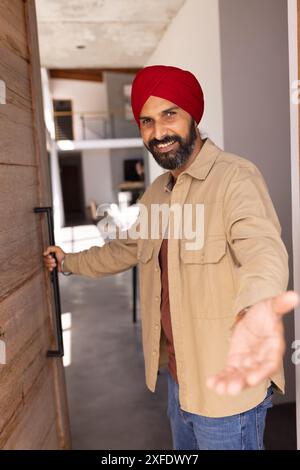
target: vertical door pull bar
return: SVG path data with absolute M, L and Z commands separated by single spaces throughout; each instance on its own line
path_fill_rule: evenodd
M 56 319 L 57 342 L 58 348 L 57 350 L 50 350 L 46 353 L 48 357 L 61 357 L 64 355 L 63 336 L 62 330 L 61 311 L 61 307 L 59 287 L 58 278 L 58 272 L 57 267 L 51 272 L 51 279 L 53 287 Z M 47 213 L 48 231 L 50 245 L 55 245 L 54 231 L 53 218 L 53 212 L 52 207 L 37 207 L 33 209 L 35 213 Z M 54 254 L 51 255 L 56 259 Z

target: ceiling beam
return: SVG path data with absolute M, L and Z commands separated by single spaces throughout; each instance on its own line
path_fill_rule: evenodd
M 50 78 L 69 79 L 75 80 L 79 80 L 94 81 L 103 82 L 103 72 L 111 72 L 131 74 L 135 74 L 141 69 L 137 68 L 107 68 L 87 69 L 81 68 L 79 69 L 49 69 Z

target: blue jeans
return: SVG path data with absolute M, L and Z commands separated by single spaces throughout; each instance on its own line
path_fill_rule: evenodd
M 191 413 L 181 410 L 179 402 L 179 387 L 168 372 L 168 416 L 170 421 L 173 440 L 173 446 L 175 450 L 264 450 L 263 439 L 266 415 L 268 408 L 272 407 L 272 387 L 269 386 L 265 400 L 254 408 L 242 413 L 231 416 L 216 418 L 211 418 Z

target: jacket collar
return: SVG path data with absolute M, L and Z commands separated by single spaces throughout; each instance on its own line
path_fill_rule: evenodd
M 188 174 L 195 178 L 201 180 L 205 180 L 210 171 L 214 164 L 218 156 L 221 151 L 208 137 L 204 143 L 199 153 L 196 157 L 192 164 L 181 174 Z M 171 172 L 167 172 L 167 180 L 165 186 L 165 191 L 171 192 L 174 183 L 173 178 Z

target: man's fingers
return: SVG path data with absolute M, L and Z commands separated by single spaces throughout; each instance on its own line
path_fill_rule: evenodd
M 268 378 L 278 371 L 281 362 L 275 359 L 271 359 L 273 360 L 266 361 L 266 364 L 262 363 L 256 368 L 249 372 L 246 377 L 247 384 L 250 386 L 254 386 L 260 384 L 263 380 Z
M 270 299 L 263 304 L 267 307 L 267 312 L 270 308 L 273 313 L 278 315 L 278 322 L 272 323 L 270 328 L 263 332 L 262 337 L 252 344 L 248 345 L 243 343 L 236 350 L 236 345 L 237 339 L 242 340 L 235 337 L 235 343 L 231 346 L 231 351 L 226 368 L 219 373 L 207 379 L 207 386 L 219 394 L 224 394 L 235 395 L 239 393 L 244 389 L 248 387 L 255 386 L 267 379 L 279 369 L 284 351 L 285 345 L 283 338 L 283 325 L 281 320 L 281 316 L 293 309 L 299 302 L 299 295 L 293 291 L 289 291 Z M 244 333 L 240 329 L 237 333 Z
M 271 300 L 271 304 L 273 311 L 279 315 L 283 315 L 287 313 L 293 309 L 294 307 L 298 305 L 299 301 L 299 295 L 294 291 L 288 291 L 284 293 L 272 298 Z
M 225 372 L 208 378 L 206 383 L 208 387 L 212 389 L 217 393 L 221 395 L 226 394 L 235 395 L 239 393 L 246 385 L 245 373 L 241 370 L 234 370 L 236 371 Z
M 223 394 L 235 395 L 237 394 L 247 387 L 257 385 L 269 377 L 276 372 L 280 366 L 280 362 L 281 356 L 280 352 L 275 353 L 270 358 L 266 358 L 261 362 L 253 362 L 250 367 L 244 367 L 240 366 L 239 368 L 234 370 L 230 369 L 226 371 L 226 369 L 219 374 L 209 377 L 206 383 L 208 387 L 212 389 L 217 393 L 222 395 Z
M 56 253 L 57 251 L 57 247 L 55 246 L 50 246 L 43 252 L 44 260 L 44 266 L 45 266 L 47 270 L 52 272 L 57 265 L 56 259 L 52 255 L 52 253 Z
M 43 255 L 46 256 L 50 254 L 51 253 L 55 253 L 56 251 L 56 247 L 54 246 L 48 246 L 48 248 L 44 251 Z
M 284 348 L 284 342 L 280 344 L 276 344 L 276 348 L 272 347 L 266 354 L 266 351 L 260 360 L 257 355 L 247 355 L 244 357 L 240 357 L 239 364 L 236 366 L 227 366 L 224 370 L 217 374 L 208 378 L 206 382 L 206 385 L 217 393 L 222 395 L 224 394 L 235 395 L 239 393 L 245 388 L 257 385 L 269 377 L 279 369 Z

